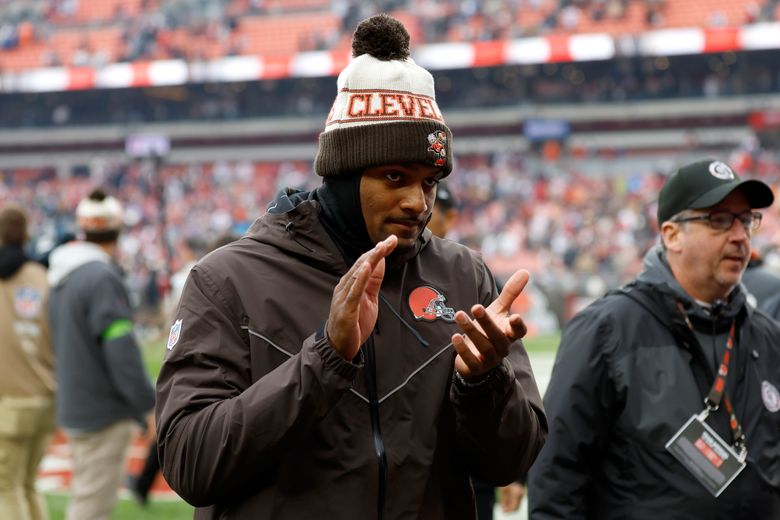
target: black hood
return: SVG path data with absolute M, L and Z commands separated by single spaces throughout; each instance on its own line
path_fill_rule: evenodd
M 363 217 L 360 193 L 361 175 L 354 175 L 347 177 L 331 177 L 324 179 L 323 183 L 314 193 L 315 199 L 319 201 L 322 209 L 319 216 L 321 222 L 341 251 L 348 266 L 352 266 L 359 256 L 373 248 L 375 244 L 370 237 Z M 430 233 L 425 227 L 415 242 L 413 247 L 408 249 L 397 249 L 387 257 L 387 269 L 392 270 L 402 267 L 407 261 L 415 257 L 427 241 Z
M 637 277 L 638 285 L 643 285 L 662 295 L 667 296 L 666 301 L 676 305 L 678 301 L 682 304 L 687 315 L 694 321 L 703 320 L 710 324 L 714 318 L 720 325 L 728 326 L 746 306 L 746 295 L 739 285 L 732 290 L 726 301 L 717 301 L 711 306 L 702 305 L 686 293 L 675 278 L 669 266 L 662 246 L 657 245 L 646 254 L 643 261 L 643 270 Z
M 30 260 L 21 246 L 6 245 L 4 246 L 0 246 L 0 279 L 7 279 L 16 274 L 23 264 Z
M 374 245 L 369 236 L 362 213 L 360 195 L 361 175 L 352 175 L 345 177 L 333 177 L 325 178 L 323 183 L 315 192 L 316 199 L 320 202 L 321 208 L 320 219 L 323 225 L 342 252 L 348 265 L 352 265 L 357 258 L 365 252 L 371 249 Z

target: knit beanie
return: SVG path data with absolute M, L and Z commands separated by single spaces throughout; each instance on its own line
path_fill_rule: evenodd
M 121 205 L 117 199 L 107 195 L 101 189 L 96 189 L 79 203 L 76 210 L 76 223 L 86 236 L 87 241 L 99 243 L 116 241 L 123 223 L 123 211 Z
M 314 165 L 314 172 L 325 178 L 359 173 L 367 168 L 387 164 L 421 163 L 441 167 L 443 177 L 450 173 L 453 165 L 452 136 L 436 103 L 433 76 L 412 60 L 409 51 L 409 34 L 401 22 L 384 13 L 367 19 L 360 23 L 353 36 L 352 49 L 354 58 L 338 77 L 338 91 L 323 132 L 319 135 L 319 146 Z

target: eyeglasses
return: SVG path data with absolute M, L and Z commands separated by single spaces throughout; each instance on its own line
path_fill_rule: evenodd
M 685 217 L 672 218 L 672 222 L 708 221 L 711 228 L 718 230 L 727 230 L 731 229 L 735 219 L 739 220 L 747 231 L 752 231 L 757 230 L 760 226 L 763 215 L 759 212 L 745 212 L 737 214 L 727 211 L 716 211 L 705 215 L 700 215 Z

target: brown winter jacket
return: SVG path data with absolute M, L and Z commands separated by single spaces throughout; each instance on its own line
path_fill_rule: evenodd
M 436 288 L 447 299 L 438 306 L 465 310 L 478 301 L 486 305 L 497 297 L 492 276 L 479 257 L 465 247 L 424 233 L 418 255 L 385 274 L 376 329 L 354 364 L 343 360 L 329 345 L 323 332 L 334 287 L 347 268 L 339 251 L 318 220 L 319 203 L 307 199 L 286 213 L 269 213 L 254 223 L 245 237 L 205 257 L 190 273 L 175 320 L 157 387 L 157 424 L 162 470 L 169 484 L 186 500 L 197 507 L 195 518 L 268 519 L 474 519 L 475 514 L 469 474 L 495 485 L 505 485 L 527 470 L 546 439 L 547 423 L 526 352 L 519 342 L 487 383 L 472 389 L 453 382 L 454 351 L 449 340 L 458 327 L 445 319 L 414 320 L 425 311 L 411 308 L 409 294 L 421 285 Z

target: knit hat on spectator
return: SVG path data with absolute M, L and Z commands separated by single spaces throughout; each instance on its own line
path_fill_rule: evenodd
M 114 234 L 121 229 L 123 221 L 123 213 L 121 205 L 117 199 L 111 196 L 106 195 L 102 190 L 97 189 L 79 203 L 76 210 L 76 218 L 78 227 L 88 234 L 98 234 L 105 233 Z
M 757 180 L 741 180 L 726 163 L 713 159 L 705 159 L 682 166 L 667 179 L 659 194 L 657 216 L 659 225 L 686 209 L 701 209 L 713 206 L 726 198 L 729 194 L 738 189 L 744 194 L 751 208 L 762 208 L 770 206 L 774 200 L 773 192 L 767 184 Z
M 409 57 L 409 34 L 401 22 L 387 15 L 381 14 L 367 19 L 360 23 L 353 36 L 352 49 L 354 58 L 338 77 L 338 91 L 324 130 L 319 137 L 319 146 L 314 165 L 314 172 L 324 177 L 349 175 L 359 173 L 369 167 L 387 164 L 422 163 L 440 167 L 444 177 L 451 172 L 453 164 L 452 133 L 445 123 L 435 99 L 433 76 Z

